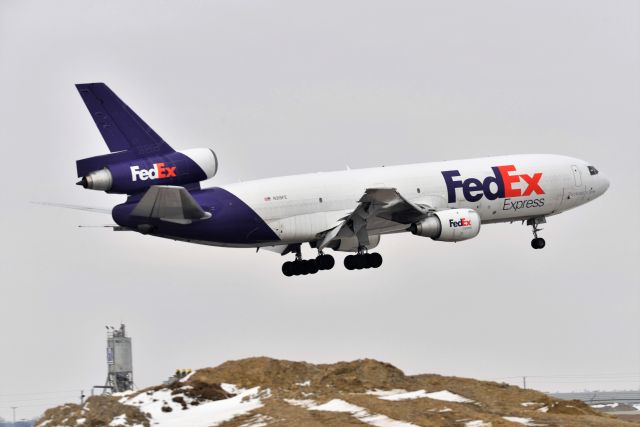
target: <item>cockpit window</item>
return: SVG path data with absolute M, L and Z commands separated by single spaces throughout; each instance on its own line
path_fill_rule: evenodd
M 593 166 L 588 166 L 588 168 L 590 175 L 596 175 L 598 174 L 598 170 Z

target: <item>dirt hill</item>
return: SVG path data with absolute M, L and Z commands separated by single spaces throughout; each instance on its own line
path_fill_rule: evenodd
M 435 375 L 408 376 L 392 365 L 368 359 L 324 365 L 259 358 L 226 362 L 218 367 L 201 369 L 183 379 L 168 386 L 158 386 L 118 396 L 92 397 L 83 405 L 69 404 L 47 410 L 36 426 L 119 426 L 172 427 L 177 426 L 200 427 L 218 426 L 229 427 L 297 426 L 361 426 L 370 425 L 382 427 L 446 426 L 482 427 L 493 426 L 544 426 L 608 427 L 637 425 L 595 411 L 581 401 L 560 401 L 538 392 L 498 383 Z

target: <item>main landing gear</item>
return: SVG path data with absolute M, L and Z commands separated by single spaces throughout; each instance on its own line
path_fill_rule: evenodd
M 534 239 L 531 240 L 531 245 L 533 249 L 541 249 L 545 247 L 546 243 L 544 239 L 540 237 L 538 237 L 537 233 L 542 230 L 542 229 L 537 226 L 540 224 L 546 223 L 546 219 L 543 217 L 539 218 L 532 218 L 527 220 L 527 225 L 531 225 L 533 230 Z
M 282 265 L 282 271 L 284 275 L 288 277 L 292 276 L 314 274 L 321 270 L 329 270 L 333 268 L 335 264 L 335 260 L 331 255 L 321 254 L 316 258 L 306 260 L 302 259 L 301 251 L 299 246 L 296 251 L 296 258 L 294 262 L 288 261 Z
M 360 269 L 377 268 L 381 266 L 383 261 L 382 256 L 378 253 L 365 253 L 360 251 L 355 255 L 350 255 L 346 256 L 344 260 L 344 264 L 345 268 L 349 270 Z

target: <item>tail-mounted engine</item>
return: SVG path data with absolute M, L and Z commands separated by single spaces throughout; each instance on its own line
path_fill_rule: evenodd
M 215 153 L 211 150 L 204 148 L 197 148 L 181 151 L 174 151 L 159 155 L 144 157 L 137 157 L 132 151 L 123 151 L 84 159 L 77 161 L 77 170 L 80 180 L 77 184 L 89 189 L 105 191 L 109 193 L 130 194 L 144 191 L 153 185 L 173 185 L 182 186 L 199 182 L 213 177 L 217 173 L 218 163 Z
M 481 223 L 480 217 L 478 213 L 471 209 L 450 209 L 433 212 L 432 215 L 419 222 L 415 223 L 410 226 L 410 231 L 415 235 L 431 238 L 438 241 L 454 242 L 471 239 L 479 234 Z
M 203 148 L 176 151 L 168 144 L 129 107 L 104 83 L 88 83 L 75 85 L 109 150 L 109 154 L 82 159 L 76 162 L 78 176 L 80 180 L 77 184 L 89 189 L 105 191 L 109 193 L 130 194 L 140 193 L 155 185 L 187 186 L 211 178 L 216 174 L 218 166 L 217 159 L 213 151 Z

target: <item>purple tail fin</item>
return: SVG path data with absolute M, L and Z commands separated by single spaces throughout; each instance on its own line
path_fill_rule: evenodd
M 178 152 L 171 147 L 103 83 L 76 84 L 76 86 L 111 153 L 78 160 L 76 164 L 78 177 L 82 178 L 77 184 L 86 188 L 121 194 L 135 194 L 143 192 L 153 185 L 181 185 L 196 187 L 199 182 L 214 176 L 217 170 L 217 158 L 211 149 L 194 149 Z
M 111 152 L 132 151 L 137 155 L 159 155 L 175 151 L 129 107 L 104 83 L 89 83 L 87 84 L 77 84 L 76 86 L 86 106 Z

